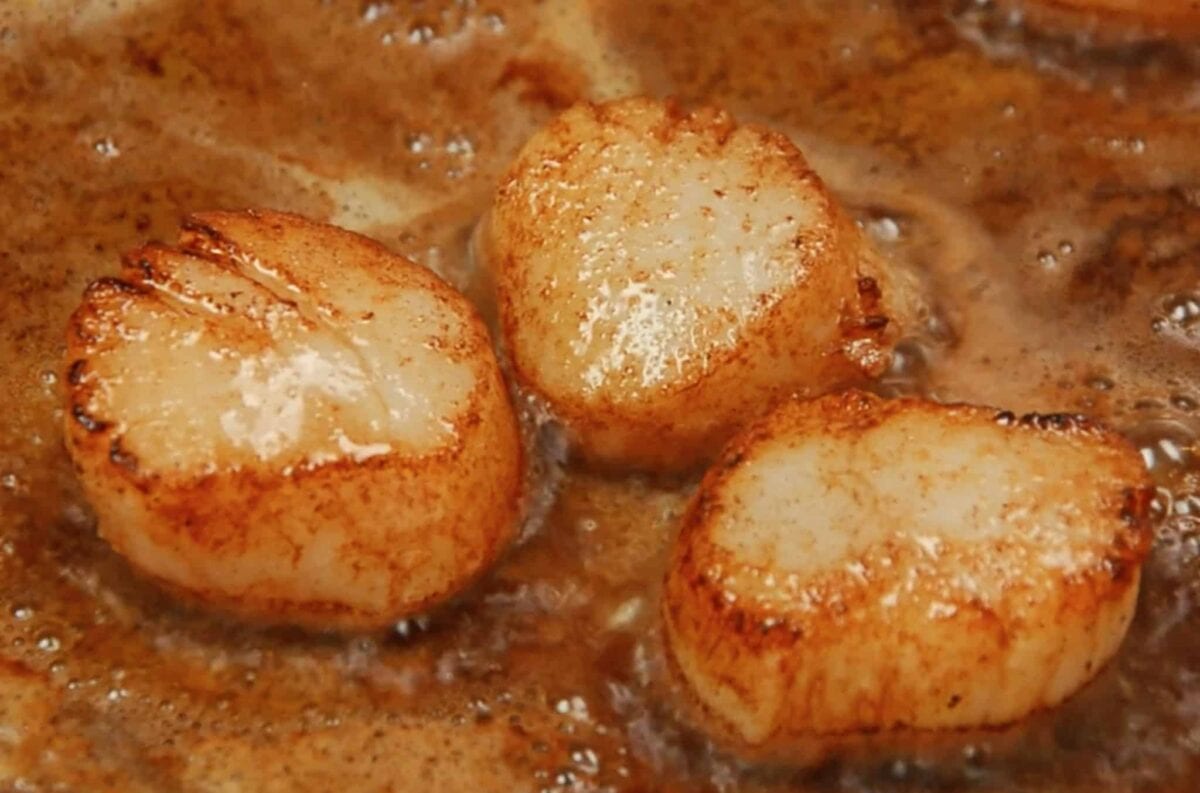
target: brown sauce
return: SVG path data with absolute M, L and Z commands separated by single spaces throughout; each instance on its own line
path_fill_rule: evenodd
M 1078 39 L 1054 29 L 1029 29 L 986 2 L 702 3 L 604 0 L 493 4 L 479 0 L 362 3 L 130 2 L 11 3 L 0 9 L 0 445 L 0 787 L 18 790 L 925 790 L 1190 790 L 1200 777 L 1200 469 L 1192 454 L 1200 427 L 1200 109 L 1194 89 L 1200 68 L 1188 41 Z M 657 683 L 653 614 L 663 552 L 689 488 L 568 470 L 546 524 L 461 603 L 402 625 L 392 635 L 349 638 L 257 629 L 185 609 L 141 582 L 97 537 L 61 445 L 58 383 L 63 325 L 86 282 L 115 268 L 118 254 L 150 238 L 170 238 L 188 210 L 263 206 L 299 212 L 364 232 L 435 269 L 481 301 L 468 256 L 470 233 L 499 174 L 529 132 L 575 99 L 633 92 L 715 103 L 791 134 L 888 255 L 923 274 L 936 305 L 879 388 L 1026 410 L 1086 411 L 1124 430 L 1139 443 L 1159 483 L 1164 520 L 1146 574 L 1138 617 L 1119 658 L 1065 707 L 1008 732 L 972 736 L 952 751 L 798 772 L 742 767 L 676 725 Z

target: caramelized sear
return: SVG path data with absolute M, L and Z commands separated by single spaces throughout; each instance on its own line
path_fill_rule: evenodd
M 120 278 L 103 277 L 90 285 L 68 328 L 66 433 L 68 445 L 105 539 L 138 569 L 194 598 L 249 617 L 326 628 L 377 628 L 456 594 L 494 560 L 516 532 L 522 494 L 523 457 L 516 420 L 483 324 L 470 304 L 435 275 L 360 236 L 285 213 L 202 213 L 187 218 L 177 246 L 150 245 L 127 255 Z
M 1017 417 L 986 408 L 878 398 L 853 391 L 808 402 L 790 401 L 733 439 L 689 506 L 667 573 L 662 616 L 670 665 L 699 725 L 737 752 L 803 763 L 858 749 L 910 747 L 914 739 L 942 732 L 1004 725 L 1061 702 L 1092 678 L 1117 650 L 1135 610 L 1142 562 L 1150 543 L 1148 478 L 1138 455 L 1122 438 L 1079 417 L 1054 415 Z
M 737 122 L 725 112 L 709 108 L 686 112 L 669 103 L 629 98 L 605 104 L 579 104 L 560 116 L 526 143 L 500 187 L 483 234 L 483 250 L 495 284 L 503 339 L 519 384 L 544 399 L 563 422 L 582 457 L 595 463 L 663 471 L 688 470 L 711 458 L 735 429 L 775 400 L 794 391 L 811 395 L 877 375 L 886 367 L 898 326 L 890 277 L 854 225 L 794 145 L 784 135 Z

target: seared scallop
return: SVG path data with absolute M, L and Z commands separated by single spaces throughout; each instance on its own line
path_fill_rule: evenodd
M 789 401 L 736 437 L 706 475 L 686 514 L 666 579 L 662 614 L 669 667 L 689 713 L 720 742 L 744 755 L 813 763 L 839 751 L 900 744 L 912 735 L 1005 725 L 1063 701 L 1097 673 L 1118 648 L 1135 609 L 1140 569 L 1150 538 L 1147 515 L 1151 489 L 1138 453 L 1121 438 L 1078 417 L 1029 415 L 1022 418 L 985 408 L 908 400 L 890 401 L 851 391 L 807 402 Z
M 738 426 L 786 393 L 813 395 L 876 375 L 886 367 L 897 330 L 887 274 L 857 228 L 788 138 L 762 128 L 738 124 L 725 112 L 707 108 L 688 113 L 669 103 L 629 98 L 605 104 L 578 104 L 528 141 L 500 188 L 481 236 L 481 250 L 495 286 L 503 342 L 519 384 L 543 399 L 564 425 L 578 453 L 595 464 L 665 471 L 687 470 L 712 457 Z
M 521 510 L 523 458 L 517 422 L 483 323 L 469 303 L 435 275 L 363 237 L 285 213 L 204 213 L 187 218 L 177 246 L 149 245 L 127 255 L 120 277 L 102 278 L 89 286 L 68 327 L 66 433 L 68 445 L 105 539 L 138 569 L 191 597 L 252 618 L 330 628 L 369 628 L 422 610 L 462 589 L 492 562 L 513 536 Z

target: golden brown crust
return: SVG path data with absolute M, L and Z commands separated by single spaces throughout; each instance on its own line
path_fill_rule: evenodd
M 790 401 L 737 436 L 707 474 L 687 510 L 666 579 L 662 610 L 668 661 L 695 721 L 738 753 L 808 763 L 837 754 L 936 739 L 945 730 L 999 727 L 1061 700 L 1099 670 L 1123 635 L 1136 603 L 1140 566 L 1150 544 L 1149 483 L 1137 453 L 1123 439 L 1081 416 L 1016 416 L 988 408 L 897 400 L 850 392 L 809 402 Z M 790 439 L 819 438 L 827 454 L 850 454 L 865 434 L 900 417 L 917 429 L 926 422 L 950 439 L 962 432 L 1034 437 L 1049 444 L 1019 453 L 1046 457 L 1047 468 L 1031 458 L 1029 477 L 1055 477 L 1052 455 L 1067 446 L 1082 450 L 1093 461 L 1095 481 L 1062 481 L 1063 515 L 1098 539 L 1084 542 L 1062 569 L 1041 567 L 1035 560 L 1057 542 L 1046 525 L 1023 526 L 1020 488 L 1007 505 L 1014 527 L 983 542 L 956 542 L 919 525 L 890 527 L 833 566 L 795 567 L 776 549 L 769 564 L 755 563 L 717 538 L 718 525 L 748 497 L 745 470 L 761 471 L 767 451 Z M 862 519 L 903 520 L 902 514 L 874 514 L 868 487 L 856 491 Z M 990 487 L 984 460 L 969 462 L 985 469 L 977 487 Z M 864 466 L 874 465 L 869 451 L 857 451 Z M 855 488 L 854 484 L 835 478 L 828 487 Z M 876 531 L 847 524 L 844 532 Z M 876 472 L 860 468 L 858 476 L 870 477 Z M 1029 665 L 1044 653 L 1048 663 Z M 922 465 L 900 459 L 893 465 Z
M 179 250 L 153 244 L 126 256 L 122 278 L 103 278 L 90 285 L 68 325 L 65 381 L 67 396 L 65 427 L 69 449 L 100 520 L 100 533 L 136 566 L 146 568 L 152 577 L 189 597 L 255 619 L 331 628 L 372 628 L 422 610 L 463 589 L 498 557 L 517 529 L 523 490 L 523 454 L 514 413 L 484 326 L 470 304 L 436 276 L 364 238 L 289 214 L 260 212 L 195 214 L 185 221 Z M 343 309 L 321 270 L 289 266 L 289 256 L 325 257 L 344 282 L 367 278 L 386 290 L 415 290 L 432 297 L 454 325 L 430 340 L 440 355 L 469 367 L 472 386 L 452 413 L 443 417 L 442 439 L 434 445 L 381 444 L 385 454 L 302 457 L 298 460 L 229 456 L 198 465 L 171 465 L 145 434 L 130 442 L 123 406 L 109 404 L 115 373 L 104 368 L 105 352 L 132 342 L 127 318 L 147 303 L 164 312 L 188 310 L 178 298 L 206 300 L 205 332 L 268 352 L 277 342 L 264 315 L 282 305 L 302 330 L 326 323 L 339 332 Z M 172 270 L 181 252 L 232 272 L 261 253 L 295 293 L 278 293 L 247 278 L 247 294 L 263 289 L 262 297 L 194 295 Z M 343 577 L 344 595 L 306 598 L 301 561 L 319 547 L 323 567 Z M 260 582 L 227 586 L 218 572 L 225 566 L 263 565 Z
M 738 125 L 729 113 L 709 107 L 687 112 L 674 103 L 631 98 L 603 104 L 583 103 L 560 115 L 526 145 L 500 186 L 484 234 L 484 251 L 496 288 L 502 336 L 518 382 L 544 399 L 565 424 L 580 454 L 596 465 L 684 471 L 712 458 L 733 429 L 784 395 L 796 392 L 812 395 L 876 375 L 887 365 L 889 346 L 900 331 L 888 301 L 889 278 L 855 226 L 791 142 L 782 134 L 754 125 Z M 575 241 L 575 235 L 603 223 L 630 230 L 673 221 L 657 214 L 656 194 L 615 195 L 610 206 L 601 195 L 608 187 L 592 174 L 603 171 L 605 152 L 631 141 L 646 142 L 651 160 L 629 180 L 659 184 L 658 164 L 694 163 L 747 170 L 745 191 L 778 189 L 815 218 L 777 248 L 764 227 L 744 220 L 745 239 L 728 241 L 731 250 L 756 249 L 786 264 L 794 274 L 748 297 L 746 308 L 685 311 L 670 304 L 671 278 L 650 266 L 658 254 L 652 249 L 612 255 Z M 606 288 L 607 272 L 616 285 L 627 279 L 653 302 L 655 314 L 645 318 L 645 345 L 661 352 L 677 324 L 702 341 L 669 361 L 670 376 L 647 377 L 660 363 L 620 347 L 619 332 L 595 320 L 596 288 Z M 595 374 L 605 353 L 627 360 L 624 369 Z M 792 220 L 788 204 L 775 208 L 779 225 Z M 699 226 L 687 234 L 702 241 L 709 232 Z M 692 189 L 667 181 L 662 191 Z M 691 261 L 677 264 L 684 280 Z M 581 372 L 591 365 L 592 386 Z M 681 209 L 682 225 L 694 221 Z

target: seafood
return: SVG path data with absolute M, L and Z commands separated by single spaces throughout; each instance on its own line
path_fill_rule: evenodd
M 502 338 L 519 384 L 544 399 L 563 422 L 580 456 L 602 466 L 687 471 L 710 459 L 741 423 L 787 393 L 815 394 L 879 374 L 888 365 L 890 346 L 899 333 L 890 274 L 796 147 L 784 136 L 756 126 L 738 125 L 729 114 L 712 108 L 686 112 L 668 103 L 638 98 L 573 107 L 535 135 L 518 155 L 491 208 L 482 246 L 497 296 Z
M 708 473 L 689 508 L 667 572 L 662 617 L 669 658 L 702 726 L 741 753 L 813 762 L 863 744 L 902 746 L 916 733 L 1002 726 L 1063 701 L 1095 675 L 1118 648 L 1135 610 L 1140 570 L 1151 536 L 1148 514 L 1152 491 L 1138 454 L 1123 438 L 1076 416 L 1017 416 L 989 409 L 908 399 L 890 401 L 853 391 L 808 402 L 790 401 L 736 437 Z
M 517 421 L 482 322 L 468 301 L 428 271 L 357 235 L 284 213 L 202 213 L 187 218 L 177 246 L 149 245 L 127 255 L 120 277 L 102 277 L 90 285 L 68 328 L 66 437 L 104 538 L 138 569 L 188 596 L 249 617 L 326 628 L 379 627 L 426 608 L 461 590 L 500 554 L 518 527 L 523 485 L 523 455 Z

